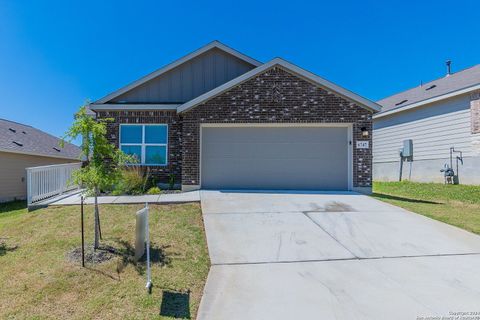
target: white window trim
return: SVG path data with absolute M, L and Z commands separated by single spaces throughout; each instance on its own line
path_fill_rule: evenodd
M 168 160 L 169 150 L 168 146 L 169 136 L 169 128 L 168 124 L 160 123 L 150 123 L 146 124 L 142 123 L 131 123 L 127 124 L 120 124 L 119 129 L 119 149 L 121 150 L 123 146 L 141 146 L 141 156 L 140 163 L 136 164 L 131 165 L 152 166 L 168 166 Z M 166 139 L 166 143 L 145 143 L 145 126 L 165 126 L 167 130 Z M 149 164 L 145 163 L 146 151 L 147 146 L 166 146 L 166 160 L 165 164 Z M 121 143 L 121 131 L 123 126 L 142 126 L 142 143 Z

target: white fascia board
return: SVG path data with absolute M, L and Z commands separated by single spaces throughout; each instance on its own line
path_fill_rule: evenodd
M 403 107 L 393 109 L 375 114 L 372 119 L 377 119 L 383 117 L 393 114 L 413 109 L 421 106 L 439 101 L 457 96 L 471 92 L 480 89 L 480 84 L 465 88 L 445 94 L 441 95 L 414 103 Z
M 310 72 L 286 61 L 280 58 L 276 58 L 226 83 L 178 107 L 177 111 L 180 113 L 188 110 L 209 99 L 226 91 L 232 87 L 239 84 L 272 67 L 278 65 L 296 74 L 305 79 L 329 90 L 333 91 L 342 96 L 350 100 L 352 100 L 369 109 L 375 112 L 380 111 L 381 109 L 380 105 L 358 95 L 337 85 Z
M 39 153 L 28 152 L 16 150 L 6 149 L 1 149 L 0 147 L 0 152 L 15 154 L 25 155 L 34 156 L 51 158 L 60 159 L 71 160 L 81 162 L 84 160 L 75 157 L 73 158 L 60 155 L 56 156 L 52 155 L 47 155 Z
M 217 48 L 251 64 L 257 67 L 262 63 L 237 51 L 223 44 L 218 41 L 214 41 L 181 58 L 151 73 L 112 93 L 96 101 L 95 100 L 95 104 L 102 104 L 107 102 L 114 98 L 119 96 L 124 93 L 152 79 L 157 77 L 162 74 L 167 72 L 180 65 L 204 53 L 213 48 Z
M 112 110 L 176 110 L 182 104 L 90 104 L 89 106 L 91 110 L 95 111 Z

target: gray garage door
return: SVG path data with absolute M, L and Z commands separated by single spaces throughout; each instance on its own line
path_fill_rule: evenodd
M 318 127 L 205 127 L 202 129 L 201 160 L 201 182 L 202 188 L 209 189 L 291 189 L 314 190 L 348 190 L 348 128 Z

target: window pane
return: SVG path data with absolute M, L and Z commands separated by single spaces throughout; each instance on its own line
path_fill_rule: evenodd
M 167 148 L 164 146 L 146 146 L 146 150 L 145 161 L 146 164 L 159 164 L 163 165 L 167 163 Z
M 123 145 L 122 147 L 121 145 L 121 150 L 126 154 L 134 156 L 137 160 L 137 163 L 141 163 L 141 146 L 127 146 Z
M 167 143 L 167 126 L 165 125 L 149 125 L 145 126 L 145 143 Z
M 142 126 L 140 125 L 122 125 L 120 131 L 121 132 L 120 143 L 142 143 Z

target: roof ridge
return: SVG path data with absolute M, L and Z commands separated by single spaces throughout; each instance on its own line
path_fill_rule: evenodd
M 0 118 L 0 120 L 6 121 L 7 122 L 14 123 L 19 125 L 26 126 L 31 128 L 35 128 L 33 126 L 26 124 L 25 124 L 18 122 L 10 120 L 4 118 Z
M 480 64 L 476 64 L 462 69 L 453 73 L 452 73 L 448 76 L 445 75 L 441 77 L 438 77 L 434 79 L 416 86 L 403 90 L 393 94 L 389 95 L 377 100 L 376 102 L 380 102 L 381 101 L 409 91 L 416 89 L 416 88 L 426 86 L 436 81 L 450 77 L 457 76 L 461 73 L 473 68 L 478 67 L 480 67 Z
M 60 158 L 64 158 L 74 160 L 78 159 L 81 154 L 81 150 L 80 147 L 66 140 L 62 148 L 61 146 L 63 138 L 35 127 L 6 119 L 0 118 L 0 129 L 6 133 L 0 136 L 0 152 L 9 152 L 33 155 Z
M 48 132 L 35 127 L 17 122 L 2 118 L 0 118 L 0 120 L 3 120 L 7 122 L 15 123 L 21 125 L 26 126 L 32 129 L 40 132 L 43 134 L 50 136 L 50 137 L 60 141 L 62 141 L 66 144 L 71 145 L 75 147 L 80 147 L 70 142 L 65 140 L 61 137 L 58 137 Z

